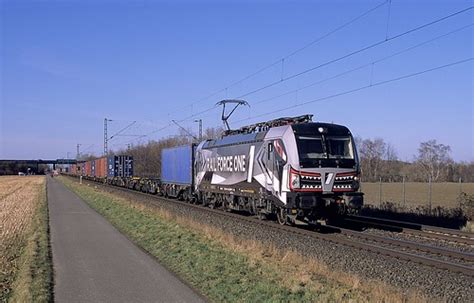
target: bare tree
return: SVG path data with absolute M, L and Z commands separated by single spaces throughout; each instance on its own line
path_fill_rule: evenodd
M 394 146 L 390 143 L 386 143 L 385 146 L 385 152 L 384 159 L 388 161 L 398 161 L 398 157 L 397 152 Z
M 98 158 L 95 154 L 91 153 L 84 153 L 82 154 L 81 154 L 78 160 L 83 161 L 88 161 L 93 160 Z
M 382 163 L 382 168 L 381 170 L 385 180 L 389 182 L 399 181 L 401 179 L 401 175 L 402 163 L 399 161 L 396 149 L 391 143 L 385 143 L 385 151 Z
M 187 130 L 180 129 L 178 135 L 160 139 L 157 141 L 152 140 L 142 144 L 136 145 L 128 149 L 124 149 L 116 151 L 116 154 L 127 154 L 134 157 L 134 174 L 138 176 L 147 177 L 159 177 L 161 172 L 161 153 L 162 149 L 194 143 L 198 143 L 191 135 L 192 133 L 190 129 L 185 129 Z M 204 132 L 204 139 L 215 139 L 221 136 L 222 128 L 207 128 Z
M 359 150 L 363 180 L 373 182 L 378 180 L 381 176 L 385 181 L 393 181 L 399 179 L 400 172 L 402 165 L 398 159 L 397 153 L 395 148 L 392 144 L 385 142 L 382 138 L 368 139 L 363 140 L 361 137 L 356 137 L 355 140 Z
M 430 141 L 420 143 L 420 147 L 418 149 L 418 154 L 416 157 L 416 162 L 426 175 L 430 177 L 432 181 L 436 182 L 439 180 L 443 170 L 445 171 L 449 164 L 453 162 L 450 156 L 451 149 L 449 145 L 445 145 L 440 143 L 438 144 L 436 140 L 428 140 Z
M 221 137 L 224 129 L 221 127 L 208 127 L 210 128 L 206 128 L 203 135 L 203 139 L 217 139 Z
M 366 181 L 376 181 L 380 175 L 380 172 L 384 156 L 386 153 L 386 144 L 383 139 L 379 138 L 375 138 L 374 140 L 366 139 L 361 142 L 360 152 L 361 160 L 361 168 L 363 176 Z

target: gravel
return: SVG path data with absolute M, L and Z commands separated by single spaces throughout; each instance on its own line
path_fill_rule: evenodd
M 289 249 L 296 251 L 304 256 L 312 257 L 324 263 L 331 269 L 351 273 L 363 278 L 379 280 L 407 292 L 411 289 L 421 291 L 430 297 L 449 302 L 470 302 L 474 296 L 474 278 L 469 276 L 438 269 L 415 263 L 396 259 L 357 249 L 340 244 L 331 243 L 314 237 L 296 234 L 265 227 L 256 223 L 249 222 L 214 214 L 206 210 L 164 200 L 149 196 L 128 192 L 110 187 L 105 187 L 106 191 L 119 192 L 121 196 L 136 201 L 151 203 L 180 216 L 188 217 L 198 222 L 204 223 L 222 230 L 236 236 L 255 240 L 273 245 L 277 248 L 284 250 Z M 392 235 L 396 238 L 401 235 Z

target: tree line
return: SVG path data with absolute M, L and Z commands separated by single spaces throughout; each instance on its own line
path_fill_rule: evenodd
M 358 149 L 361 171 L 362 182 L 400 182 L 404 179 L 408 182 L 428 182 L 431 178 L 431 182 L 458 182 L 460 178 L 464 182 L 474 182 L 474 161 L 468 162 L 456 162 L 452 159 L 450 146 L 439 143 L 435 140 L 430 140 L 420 143 L 417 153 L 411 162 L 401 161 L 398 157 L 395 147 L 381 138 L 367 139 L 356 137 L 355 142 Z M 161 170 L 161 149 L 192 143 L 194 139 L 182 130 L 178 135 L 133 146 L 128 149 L 117 150 L 116 154 L 128 154 L 134 157 L 134 174 L 146 177 L 159 177 Z M 214 139 L 221 136 L 223 128 L 206 128 L 203 134 L 203 139 Z M 86 158 L 93 158 L 92 154 L 85 157 Z
M 190 131 L 185 132 L 181 130 L 179 134 L 175 136 L 159 139 L 161 140 L 152 140 L 142 144 L 131 146 L 130 148 L 117 151 L 116 154 L 125 154 L 133 156 L 134 160 L 134 175 L 145 177 L 156 178 L 160 176 L 161 172 L 161 153 L 162 149 L 188 144 L 190 144 L 196 141 L 193 137 L 189 136 Z M 215 128 L 208 128 L 203 131 L 202 140 L 210 139 L 215 139 L 221 136 L 223 129 L 219 127 Z
M 362 180 L 366 182 L 377 182 L 381 180 L 384 182 L 400 182 L 404 179 L 408 182 L 427 182 L 431 179 L 432 182 L 457 182 L 461 179 L 464 182 L 474 182 L 474 161 L 468 162 L 456 162 L 451 158 L 451 146 L 439 143 L 435 140 L 430 140 L 420 143 L 416 154 L 411 162 L 401 161 L 398 157 L 395 148 L 389 143 L 380 138 L 370 139 L 364 139 L 357 137 L 356 142 L 359 152 Z

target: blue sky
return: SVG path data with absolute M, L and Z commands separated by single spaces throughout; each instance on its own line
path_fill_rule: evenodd
M 179 120 L 195 115 L 180 124 L 197 132 L 195 119 L 202 118 L 205 127 L 220 125 L 220 109 L 210 109 L 221 99 L 239 97 L 258 88 L 290 76 L 473 5 L 472 1 L 412 1 L 392 0 L 390 7 L 386 4 L 353 23 L 266 70 L 234 86 L 229 85 L 283 57 L 383 2 L 367 1 L 17 1 L 1 1 L 0 124 L 0 158 L 57 158 L 75 154 L 76 144 L 81 142 L 83 150 L 100 154 L 102 150 L 104 117 L 110 117 L 109 134 L 116 132 L 132 121 L 138 121 L 124 134 L 133 135 L 149 134 L 145 137 L 116 137 L 110 143 L 111 148 L 120 148 L 130 141 L 134 144 L 178 133 L 177 126 L 167 126 L 172 119 Z M 473 61 L 418 76 L 301 106 L 301 103 L 473 57 L 473 9 L 454 17 L 373 48 L 245 97 L 252 107 L 239 111 L 233 118 L 232 127 L 279 117 L 312 113 L 316 120 L 347 125 L 354 134 L 366 138 L 382 137 L 396 147 L 401 160 L 412 160 L 420 142 L 434 139 L 451 146 L 454 160 L 474 161 Z M 301 88 L 363 65 L 362 69 L 305 89 Z M 370 63 L 429 40 L 433 41 L 375 64 Z M 297 89 L 301 90 L 264 102 L 260 101 Z M 263 114 L 287 107 L 293 108 L 273 114 Z M 209 98 L 204 98 L 217 91 L 221 92 Z

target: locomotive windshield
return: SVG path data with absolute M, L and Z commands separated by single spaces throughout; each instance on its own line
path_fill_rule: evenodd
M 330 157 L 328 158 L 342 159 L 340 158 L 347 159 L 354 159 L 354 155 L 352 145 L 351 138 L 349 137 L 327 137 L 326 140 L 329 151 L 328 156 Z
M 304 135 L 300 136 L 296 136 L 296 140 L 297 144 L 300 163 L 302 167 L 313 167 L 319 165 L 323 161 L 326 165 L 330 162 L 337 160 L 353 165 L 354 161 L 354 150 L 352 140 L 350 136 L 341 136 Z

